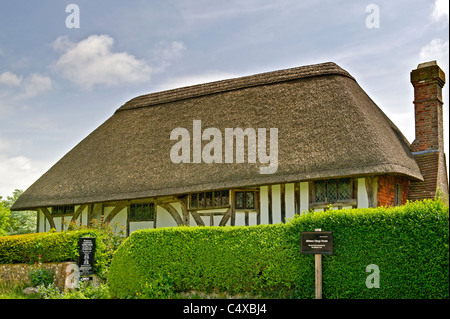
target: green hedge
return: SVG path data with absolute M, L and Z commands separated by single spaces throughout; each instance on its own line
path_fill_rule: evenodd
M 314 255 L 300 254 L 300 235 L 302 231 L 312 231 L 317 228 L 334 232 L 334 255 L 323 255 L 323 298 L 449 298 L 449 218 L 448 205 L 440 201 L 425 200 L 394 208 L 339 210 L 303 214 L 284 224 L 243 227 L 186 227 L 140 230 L 133 232 L 115 253 L 108 276 L 108 283 L 113 294 L 121 298 L 138 296 L 143 293 L 156 278 L 167 278 L 175 291 L 226 291 L 230 293 L 248 293 L 265 297 L 298 298 L 314 298 Z M 380 288 L 367 289 L 366 278 L 372 273 L 366 273 L 366 267 L 370 264 L 376 264 L 380 270 Z
M 97 237 L 96 244 L 94 272 L 102 277 L 106 277 L 106 271 L 112 257 L 112 252 L 110 252 L 107 233 L 96 229 L 82 229 L 82 230 L 58 232 L 50 232 L 8 236 L 0 237 L 0 264 L 31 263 L 37 262 L 40 254 L 42 263 L 51 262 L 77 261 L 79 253 L 78 250 L 78 241 L 80 237 Z

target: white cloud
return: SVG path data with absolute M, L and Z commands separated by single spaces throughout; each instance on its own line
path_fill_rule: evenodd
M 59 37 L 54 41 L 53 46 L 56 51 L 62 52 L 62 54 L 54 66 L 56 70 L 60 72 L 62 76 L 81 87 L 89 89 L 97 85 L 103 85 L 112 86 L 127 83 L 132 83 L 141 82 L 149 80 L 152 70 L 150 66 L 144 61 L 140 60 L 125 52 L 113 52 L 114 39 L 107 35 L 92 35 L 87 38 L 77 43 L 72 42 L 66 37 Z
M 14 92 L 7 90 L 1 90 L 5 93 L 6 92 L 10 92 L 10 94 L 20 99 L 33 97 L 46 92 L 52 88 L 52 81 L 50 77 L 38 73 L 34 73 L 23 79 L 23 77 L 8 71 L 4 71 L 0 76 L 0 84 L 8 87 L 18 89 Z
M 431 16 L 434 21 L 439 21 L 442 19 L 448 22 L 449 18 L 449 4 L 448 0 L 436 0 L 433 6 L 433 10 Z
M 42 75 L 37 73 L 33 73 L 35 74 L 32 74 L 24 80 L 24 96 L 27 98 L 33 97 L 51 90 L 52 87 L 52 83 L 51 79 L 47 76 Z
M 38 73 L 34 73 L 24 78 L 9 71 L 6 71 L 0 74 L 0 113 L 14 109 L 28 99 L 35 97 L 51 90 L 52 88 L 52 81 L 50 77 Z
M 0 139 L 0 153 L 4 153 L 5 151 L 11 147 L 11 144 L 7 141 L 1 138 Z
M 164 69 L 171 65 L 175 60 L 179 58 L 186 49 L 186 47 L 183 42 L 179 41 L 175 41 L 171 42 L 161 41 L 156 47 L 153 51 L 154 58 L 153 58 L 155 65 L 154 72 L 159 72 L 164 71 Z
M 433 39 L 433 40 L 423 47 L 422 47 L 419 55 L 422 62 L 430 61 L 432 60 L 436 60 L 443 70 L 448 70 L 449 48 L 449 41 L 445 41 L 441 39 Z
M 8 71 L 6 71 L 1 74 L 0 75 L 0 84 L 3 84 L 7 86 L 19 86 L 22 82 L 22 78 Z
M 15 189 L 20 189 L 25 190 L 38 178 L 43 174 L 46 168 L 43 164 L 32 160 L 24 156 L 9 157 L 3 154 L 0 154 L 0 196 L 6 197 L 7 195 L 11 195 Z
M 168 42 L 164 41 L 158 43 L 153 51 L 152 65 L 126 52 L 114 52 L 114 39 L 108 35 L 92 35 L 76 43 L 72 42 L 65 36 L 58 37 L 53 43 L 53 47 L 55 51 L 62 52 L 58 60 L 53 66 L 63 77 L 71 81 L 84 89 L 90 89 L 97 85 L 114 86 L 129 83 L 136 83 L 148 81 L 153 74 L 163 71 L 182 55 L 186 48 L 183 42 L 179 41 Z

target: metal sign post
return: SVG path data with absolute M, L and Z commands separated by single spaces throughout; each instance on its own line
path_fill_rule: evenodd
M 315 299 L 322 299 L 322 254 L 333 254 L 333 232 L 322 232 L 321 229 L 315 229 L 315 232 L 301 232 L 301 253 L 310 254 L 315 254 Z

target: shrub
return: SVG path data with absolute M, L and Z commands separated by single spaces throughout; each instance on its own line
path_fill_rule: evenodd
M 426 200 L 422 202 L 408 203 L 403 207 L 366 209 L 336 210 L 303 214 L 294 218 L 286 224 L 264 225 L 244 227 L 183 227 L 141 230 L 133 232 L 118 249 L 113 258 L 108 278 L 111 293 L 120 298 L 148 295 L 149 284 L 164 278 L 171 278 L 171 291 L 226 291 L 230 293 L 248 293 L 265 297 L 298 298 L 314 298 L 314 255 L 300 254 L 300 235 L 302 231 L 311 231 L 317 228 L 334 232 L 334 255 L 323 256 L 323 298 L 449 298 L 449 220 L 448 205 L 439 200 Z M 367 289 L 365 282 L 368 275 L 365 271 L 368 264 L 377 264 L 380 270 L 380 288 Z
M 9 236 L 0 237 L 0 264 L 27 263 L 34 263 L 38 255 L 42 255 L 42 262 L 52 262 L 77 261 L 79 252 L 78 249 L 78 241 L 80 237 L 96 237 L 95 261 L 94 272 L 102 278 L 106 278 L 106 274 L 112 259 L 112 255 L 122 240 L 120 237 L 114 235 L 113 231 L 106 225 L 102 225 L 95 228 L 88 228 L 78 227 L 78 229 L 68 231 L 39 233 Z
M 52 283 L 53 283 L 54 277 L 55 275 L 53 271 L 45 269 L 43 269 L 41 261 L 41 255 L 39 255 L 39 262 L 35 264 L 35 265 L 34 269 L 31 269 L 29 273 L 30 280 L 33 286 L 38 286 L 42 285 L 47 286 Z
M 38 288 L 38 296 L 42 299 L 110 299 L 110 296 L 108 286 L 105 284 L 95 286 L 85 283 L 81 283 L 79 289 L 61 291 L 53 284 L 48 285 L 46 286 L 41 284 Z

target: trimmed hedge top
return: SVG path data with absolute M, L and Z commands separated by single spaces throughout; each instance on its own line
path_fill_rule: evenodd
M 154 278 L 168 278 L 176 291 L 226 291 L 230 293 L 248 293 L 265 297 L 300 298 L 314 298 L 314 256 L 300 253 L 300 233 L 320 228 L 324 231 L 334 231 L 334 254 L 323 256 L 323 298 L 449 298 L 449 216 L 448 205 L 439 200 L 426 200 L 392 208 L 333 210 L 303 214 L 295 217 L 286 224 L 230 227 L 185 227 L 139 230 L 132 233 L 115 253 L 108 276 L 108 283 L 113 294 L 119 297 L 135 297 L 145 291 Z M 366 273 L 366 267 L 371 264 L 378 265 L 380 272 L 380 287 L 369 289 L 366 285 L 366 280 L 370 273 Z

